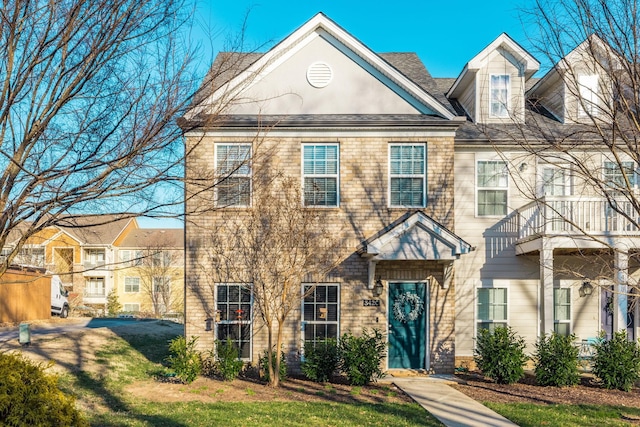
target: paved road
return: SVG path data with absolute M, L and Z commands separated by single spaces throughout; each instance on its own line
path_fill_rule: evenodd
M 142 319 L 120 318 L 67 318 L 69 319 L 60 320 L 54 323 L 46 323 L 30 325 L 31 336 L 62 333 L 80 330 L 86 328 L 98 328 L 105 327 L 110 328 L 124 326 L 133 326 L 138 322 L 145 321 L 156 321 L 156 319 Z M 0 341 L 8 341 L 14 339 L 18 339 L 19 331 L 19 326 L 5 328 L 0 328 Z

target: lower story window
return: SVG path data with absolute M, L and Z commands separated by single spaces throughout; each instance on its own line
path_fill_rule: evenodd
M 303 285 L 304 297 L 302 309 L 302 319 L 304 327 L 304 340 L 314 342 L 329 338 L 338 339 L 339 327 L 338 311 L 339 303 L 339 285 L 335 284 L 320 284 L 318 285 Z
M 140 304 L 138 303 L 124 303 L 123 306 L 123 312 L 139 312 L 140 310 Z
M 493 332 L 496 327 L 507 326 L 507 288 L 479 288 L 477 294 L 477 330 L 487 329 Z
M 103 277 L 90 277 L 86 279 L 85 294 L 86 297 L 105 297 L 105 283 Z
M 247 285 L 235 284 L 217 284 L 216 302 L 217 312 L 219 317 L 217 321 L 216 336 L 218 340 L 223 341 L 230 339 L 239 351 L 240 358 L 247 360 L 251 360 L 251 331 L 252 309 L 251 290 Z
M 571 294 L 569 288 L 554 288 L 554 330 L 558 335 L 569 336 L 571 333 Z

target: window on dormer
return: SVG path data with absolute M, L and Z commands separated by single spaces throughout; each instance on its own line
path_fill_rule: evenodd
M 598 75 L 579 75 L 578 78 L 579 93 L 578 108 L 578 117 L 584 117 L 595 116 L 598 112 Z
M 501 118 L 505 118 L 509 116 L 510 81 L 510 75 L 506 74 L 502 75 L 490 75 L 490 117 Z

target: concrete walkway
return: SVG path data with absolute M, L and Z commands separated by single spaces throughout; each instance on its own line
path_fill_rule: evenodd
M 453 376 L 430 376 L 428 377 L 413 377 L 407 378 L 387 377 L 382 381 L 393 383 L 406 393 L 447 427 L 485 426 L 512 427 L 517 425 L 483 405 L 449 386 L 457 381 Z

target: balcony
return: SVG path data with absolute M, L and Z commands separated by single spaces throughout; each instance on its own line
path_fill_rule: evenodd
M 608 201 L 601 197 L 559 196 L 547 196 L 527 204 L 516 210 L 514 218 L 517 222 L 517 239 L 516 244 L 520 254 L 539 249 L 538 240 L 547 237 L 554 237 L 557 243 L 552 246 L 569 248 L 584 247 L 605 247 L 611 244 L 610 238 L 640 238 L 640 230 L 638 226 L 640 219 L 638 214 L 628 200 L 621 200 L 617 202 L 619 211 L 613 209 Z

